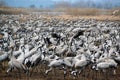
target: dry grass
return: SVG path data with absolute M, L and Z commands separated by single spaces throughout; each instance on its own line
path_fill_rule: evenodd
M 84 19 L 91 19 L 104 20 L 119 21 L 120 21 L 120 12 L 118 13 L 116 14 L 118 15 L 113 15 L 113 11 L 116 10 L 120 10 L 120 8 L 114 9 L 103 9 L 89 8 L 68 8 L 64 9 L 55 9 L 58 11 L 62 10 L 62 11 L 66 13 L 58 16 L 53 16 L 52 15 L 52 19 L 54 17 L 54 18 L 67 19 L 77 19 L 75 18 Z M 51 17 L 51 16 L 49 16 L 45 17 L 50 19 Z
M 24 10 L 26 9 L 18 8 L 5 7 L 0 7 L 0 14 L 22 14 L 20 13 L 25 14 L 27 14 L 27 11 Z
M 114 9 L 103 9 L 89 8 L 70 8 L 62 9 L 58 9 L 54 8 L 56 9 L 50 10 L 46 9 L 45 12 L 53 11 L 53 12 L 57 11 L 55 12 L 65 12 L 65 14 L 55 16 L 45 15 L 44 16 L 49 19 L 52 17 L 53 19 L 53 17 L 58 18 L 69 19 L 73 19 L 77 18 L 82 19 L 90 19 L 105 20 L 120 21 L 120 12 L 118 13 L 116 14 L 118 15 L 112 15 L 113 11 L 116 10 L 120 10 L 120 8 Z M 43 11 L 44 13 L 44 10 L 40 9 L 41 10 L 37 9 L 33 9 L 35 10 L 31 9 L 18 8 L 4 7 L 0 7 L 0 14 L 22 14 L 20 13 L 26 14 L 30 12 L 38 11 L 41 12 Z M 23 22 L 27 20 L 27 18 L 28 17 L 24 16 L 20 18 L 20 21 Z
M 120 16 L 106 15 L 97 15 L 99 16 L 95 15 L 96 16 L 92 15 L 87 16 L 85 15 L 76 16 L 72 15 L 61 15 L 59 16 L 55 16 L 49 17 L 51 16 L 47 17 L 49 16 L 45 17 L 49 19 L 51 18 L 55 18 L 64 19 L 92 19 L 101 20 L 105 20 L 116 21 L 120 21 Z
M 84 16 L 85 14 L 85 16 L 94 15 L 94 16 L 99 15 L 112 15 L 114 10 L 120 10 L 119 8 L 115 9 L 104 9 L 90 8 L 68 8 L 65 10 L 66 14 L 71 15 L 80 16 L 80 15 Z M 120 12 L 118 13 L 116 14 L 120 16 Z
M 89 9 L 85 8 L 87 9 L 74 8 L 70 8 L 66 9 L 66 14 L 78 16 L 81 15 L 98 15 L 99 11 L 98 9 Z
M 84 19 L 82 18 L 86 19 L 90 19 L 105 20 L 112 20 L 112 21 L 116 20 L 120 20 L 120 11 L 116 14 L 118 15 L 113 15 L 113 11 L 116 10 L 120 10 L 119 8 L 117 9 L 103 9 L 89 8 L 69 8 L 65 10 L 66 15 L 59 16 L 67 19 L 75 18 L 79 18 Z

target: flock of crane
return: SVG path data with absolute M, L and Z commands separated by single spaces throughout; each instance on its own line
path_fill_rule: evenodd
M 8 68 L 5 72 L 9 74 L 11 73 L 15 70 L 19 71 L 23 71 L 27 74 L 25 75 L 31 76 L 32 72 L 31 69 L 37 68 L 37 66 L 42 66 L 43 64 L 47 66 L 49 68 L 43 72 L 47 75 L 54 69 L 57 68 L 63 71 L 64 75 L 65 78 L 68 73 L 69 73 L 75 78 L 78 76 L 89 66 L 92 70 L 106 72 L 110 68 L 113 75 L 117 74 L 116 71 L 120 63 L 120 22 L 114 22 L 106 20 L 107 21 L 99 21 L 92 19 L 87 20 L 85 19 L 70 19 L 54 18 L 48 19 L 43 17 L 39 15 L 0 15 L 0 63 L 2 63 L 7 60 L 8 64 L 7 63 Z M 26 21 L 21 22 L 20 19 L 21 17 L 25 17 Z

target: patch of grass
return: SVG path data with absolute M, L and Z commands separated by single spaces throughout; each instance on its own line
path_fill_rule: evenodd
M 113 15 L 113 13 L 115 10 L 119 10 L 119 12 L 115 13 L 117 14 L 113 16 L 120 16 L 120 9 L 119 8 L 113 9 L 104 9 L 90 8 L 67 8 L 65 11 L 65 12 L 67 15 L 80 16 L 92 16 L 105 15 Z
M 96 19 L 96 20 L 104 21 L 104 20 L 110 20 L 110 21 L 120 21 L 120 16 L 113 16 L 113 15 L 88 15 L 87 17 L 86 15 L 79 15 L 79 16 L 76 16 L 76 15 L 75 16 L 74 15 L 67 15 L 67 14 L 66 15 L 54 16 L 53 17 L 49 17 L 49 18 L 53 18 L 54 17 L 54 18 L 59 18 L 59 19 Z M 47 18 L 48 18 L 48 17 Z
M 0 7 L 0 14 L 27 14 L 27 11 L 23 10 L 25 9 L 17 8 L 5 7 Z
M 98 15 L 99 14 L 99 10 L 97 9 L 93 9 L 87 8 L 83 9 L 85 8 L 82 9 L 80 8 L 70 8 L 66 9 L 66 14 L 79 16 L 80 15 L 88 15 L 86 16 L 91 15 Z

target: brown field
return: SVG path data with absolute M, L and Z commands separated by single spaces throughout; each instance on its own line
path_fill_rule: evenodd
M 117 15 L 113 15 L 113 11 L 116 10 L 120 10 L 120 8 L 112 9 L 103 9 L 89 8 L 67 8 L 63 10 L 61 10 L 65 12 L 65 15 L 55 16 L 57 18 L 72 19 L 78 18 L 81 19 L 91 19 L 104 20 L 108 20 L 117 21 L 118 20 L 119 22 L 120 18 L 120 12 L 117 13 Z
M 119 70 L 120 72 L 120 67 L 117 68 L 119 69 L 116 69 L 116 75 L 113 75 L 112 70 L 107 70 L 106 73 L 100 72 L 101 71 L 97 72 L 90 69 L 92 68 L 90 66 L 85 69 L 80 75 L 75 78 L 77 79 L 74 79 L 72 75 L 70 75 L 70 73 L 65 76 L 67 77 L 64 77 L 63 72 L 62 70 L 56 69 L 55 69 L 47 75 L 45 75 L 45 70 L 49 68 L 45 66 L 47 65 L 43 65 L 39 66 L 32 71 L 33 70 L 29 71 L 33 73 L 32 74 L 31 77 L 29 77 L 23 72 L 14 71 L 8 74 L 6 73 L 7 67 L 8 66 L 4 66 L 3 70 L 1 67 L 0 69 L 0 73 L 1 71 L 0 76 L 0 80 L 116 80 L 120 80 L 120 74 Z M 2 63 L 5 65 L 7 65 L 7 62 L 4 62 L 6 63 Z
M 64 12 L 64 14 L 58 15 L 57 16 L 45 15 L 46 18 L 50 18 L 53 17 L 57 18 L 72 19 L 76 18 L 85 19 L 93 19 L 102 20 L 106 20 L 119 21 L 120 19 L 120 12 L 118 13 L 116 14 L 118 15 L 112 15 L 113 11 L 116 10 L 120 10 L 120 8 L 112 9 L 103 9 L 89 8 L 72 8 L 58 9 L 49 10 L 47 9 L 43 10 L 45 9 L 37 9 L 23 8 L 18 8 L 4 7 L 0 7 L 0 14 L 28 14 L 32 12 L 56 12 L 54 11 L 60 12 Z
M 83 16 L 79 15 L 81 16 L 77 16 L 67 15 L 62 15 L 58 16 L 53 16 L 56 18 L 69 19 L 78 19 L 76 18 L 81 19 L 91 19 L 102 20 L 106 20 L 115 21 L 119 21 L 120 20 L 120 16 L 116 16 L 108 15 L 104 15 L 92 16 L 94 15 L 84 16 L 86 15 Z M 48 17 L 46 18 L 50 18 L 52 17 Z
M 99 15 L 112 15 L 114 10 L 116 10 L 118 8 L 114 9 L 104 9 L 90 8 L 69 8 L 65 10 L 66 12 L 66 14 L 75 15 L 79 15 L 77 16 L 81 15 L 85 16 L 83 15 L 87 16 L 92 15 L 94 16 Z M 120 15 L 120 13 L 116 14 L 119 15 Z M 118 10 L 119 10 L 120 9 L 118 9 Z
M 18 8 L 6 7 L 0 7 L 0 14 L 22 14 L 20 13 L 24 14 L 28 14 L 29 10 L 29 9 Z

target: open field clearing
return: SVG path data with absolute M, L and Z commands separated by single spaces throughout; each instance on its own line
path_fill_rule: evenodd
M 115 16 L 109 15 L 105 15 L 91 16 L 84 16 L 86 15 L 80 16 L 76 16 L 68 15 L 64 14 L 66 15 L 53 16 L 52 17 L 56 18 L 60 18 L 61 20 L 61 18 L 66 19 L 90 19 L 103 20 L 103 21 L 106 20 L 115 21 L 119 21 L 120 20 L 120 16 Z M 49 16 L 45 17 L 50 19 L 51 17 L 51 16 Z
M 35 15 L 37 14 L 38 15 L 44 15 L 44 17 L 49 18 L 53 17 L 58 18 L 63 18 L 68 19 L 75 18 L 86 19 L 90 19 L 105 20 L 112 20 L 112 21 L 116 20 L 120 20 L 120 9 L 119 8 L 111 9 L 104 9 L 88 8 L 82 8 L 84 9 L 80 8 L 64 8 L 66 9 L 57 8 L 48 10 L 50 9 L 36 9 L 24 8 L 26 9 L 22 8 L 18 8 L 4 7 L 0 7 L 0 14 L 12 14 L 10 15 L 15 14 L 29 14 L 31 13 Z M 113 14 L 114 11 L 118 10 L 119 10 L 119 11 Z
M 28 14 L 29 12 L 29 10 L 21 8 L 17 8 L 5 7 L 0 7 L 0 14 L 12 14 L 10 15 L 15 14 L 22 14 L 20 13 L 24 14 Z

